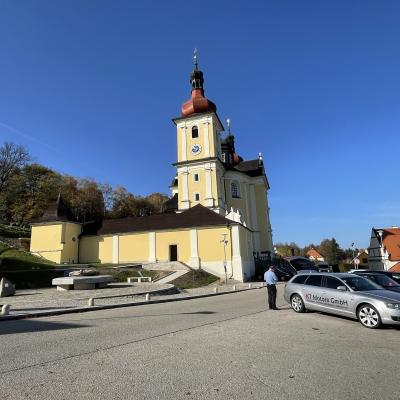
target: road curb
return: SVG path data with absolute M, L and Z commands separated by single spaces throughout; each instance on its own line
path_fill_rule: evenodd
M 179 298 L 163 299 L 118 304 L 76 308 L 64 310 L 57 310 L 14 315 L 0 316 L 0 322 L 4 321 L 26 319 L 60 315 L 69 314 L 89 312 L 116 308 L 133 307 L 137 306 L 155 304 L 173 302 L 190 300 L 195 299 L 231 294 L 263 288 L 265 286 L 259 286 L 257 287 L 240 289 L 233 291 L 188 296 Z

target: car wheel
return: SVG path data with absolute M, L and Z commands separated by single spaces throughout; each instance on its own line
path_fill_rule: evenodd
M 305 311 L 305 308 L 303 300 L 299 295 L 296 294 L 291 297 L 291 306 L 294 311 L 298 313 L 301 313 Z
M 357 312 L 357 316 L 359 321 L 363 326 L 367 328 L 374 329 L 379 328 L 382 324 L 381 318 L 378 312 L 372 305 L 368 304 L 363 304 L 365 305 L 360 306 Z

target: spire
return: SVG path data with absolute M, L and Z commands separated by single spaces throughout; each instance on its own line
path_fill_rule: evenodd
M 216 112 L 216 107 L 214 103 L 207 99 L 204 95 L 204 83 L 203 72 L 199 70 L 198 63 L 198 52 L 195 48 L 193 57 L 194 63 L 194 68 L 190 75 L 191 91 L 191 99 L 186 102 L 182 105 L 182 116 L 188 116 L 192 114 L 211 112 Z
M 204 87 L 203 89 L 204 80 L 202 71 L 199 70 L 198 65 L 198 53 L 197 49 L 194 49 L 194 57 L 193 55 L 194 63 L 194 69 L 191 74 L 190 79 L 190 80 L 192 87 L 192 92 L 197 89 L 201 89 L 201 92 L 204 97 Z

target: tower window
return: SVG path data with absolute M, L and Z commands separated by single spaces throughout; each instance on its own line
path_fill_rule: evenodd
M 193 180 L 196 182 L 200 181 L 199 180 L 199 174 L 197 173 L 195 173 L 193 177 Z
M 192 138 L 195 139 L 193 138 L 198 138 L 199 136 L 198 132 L 198 128 L 197 126 L 193 126 L 192 129 Z
M 232 198 L 240 198 L 240 194 L 239 185 L 237 181 L 232 181 L 231 184 L 231 194 Z
M 195 201 L 200 201 L 200 194 L 199 193 L 195 193 Z

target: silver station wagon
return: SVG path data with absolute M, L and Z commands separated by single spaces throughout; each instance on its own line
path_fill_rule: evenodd
M 377 328 L 384 324 L 400 324 L 400 293 L 388 291 L 363 277 L 347 273 L 304 273 L 295 276 L 287 283 L 284 293 L 285 300 L 290 304 L 293 310 L 299 313 L 309 310 L 313 310 L 345 316 L 356 319 L 366 328 Z

